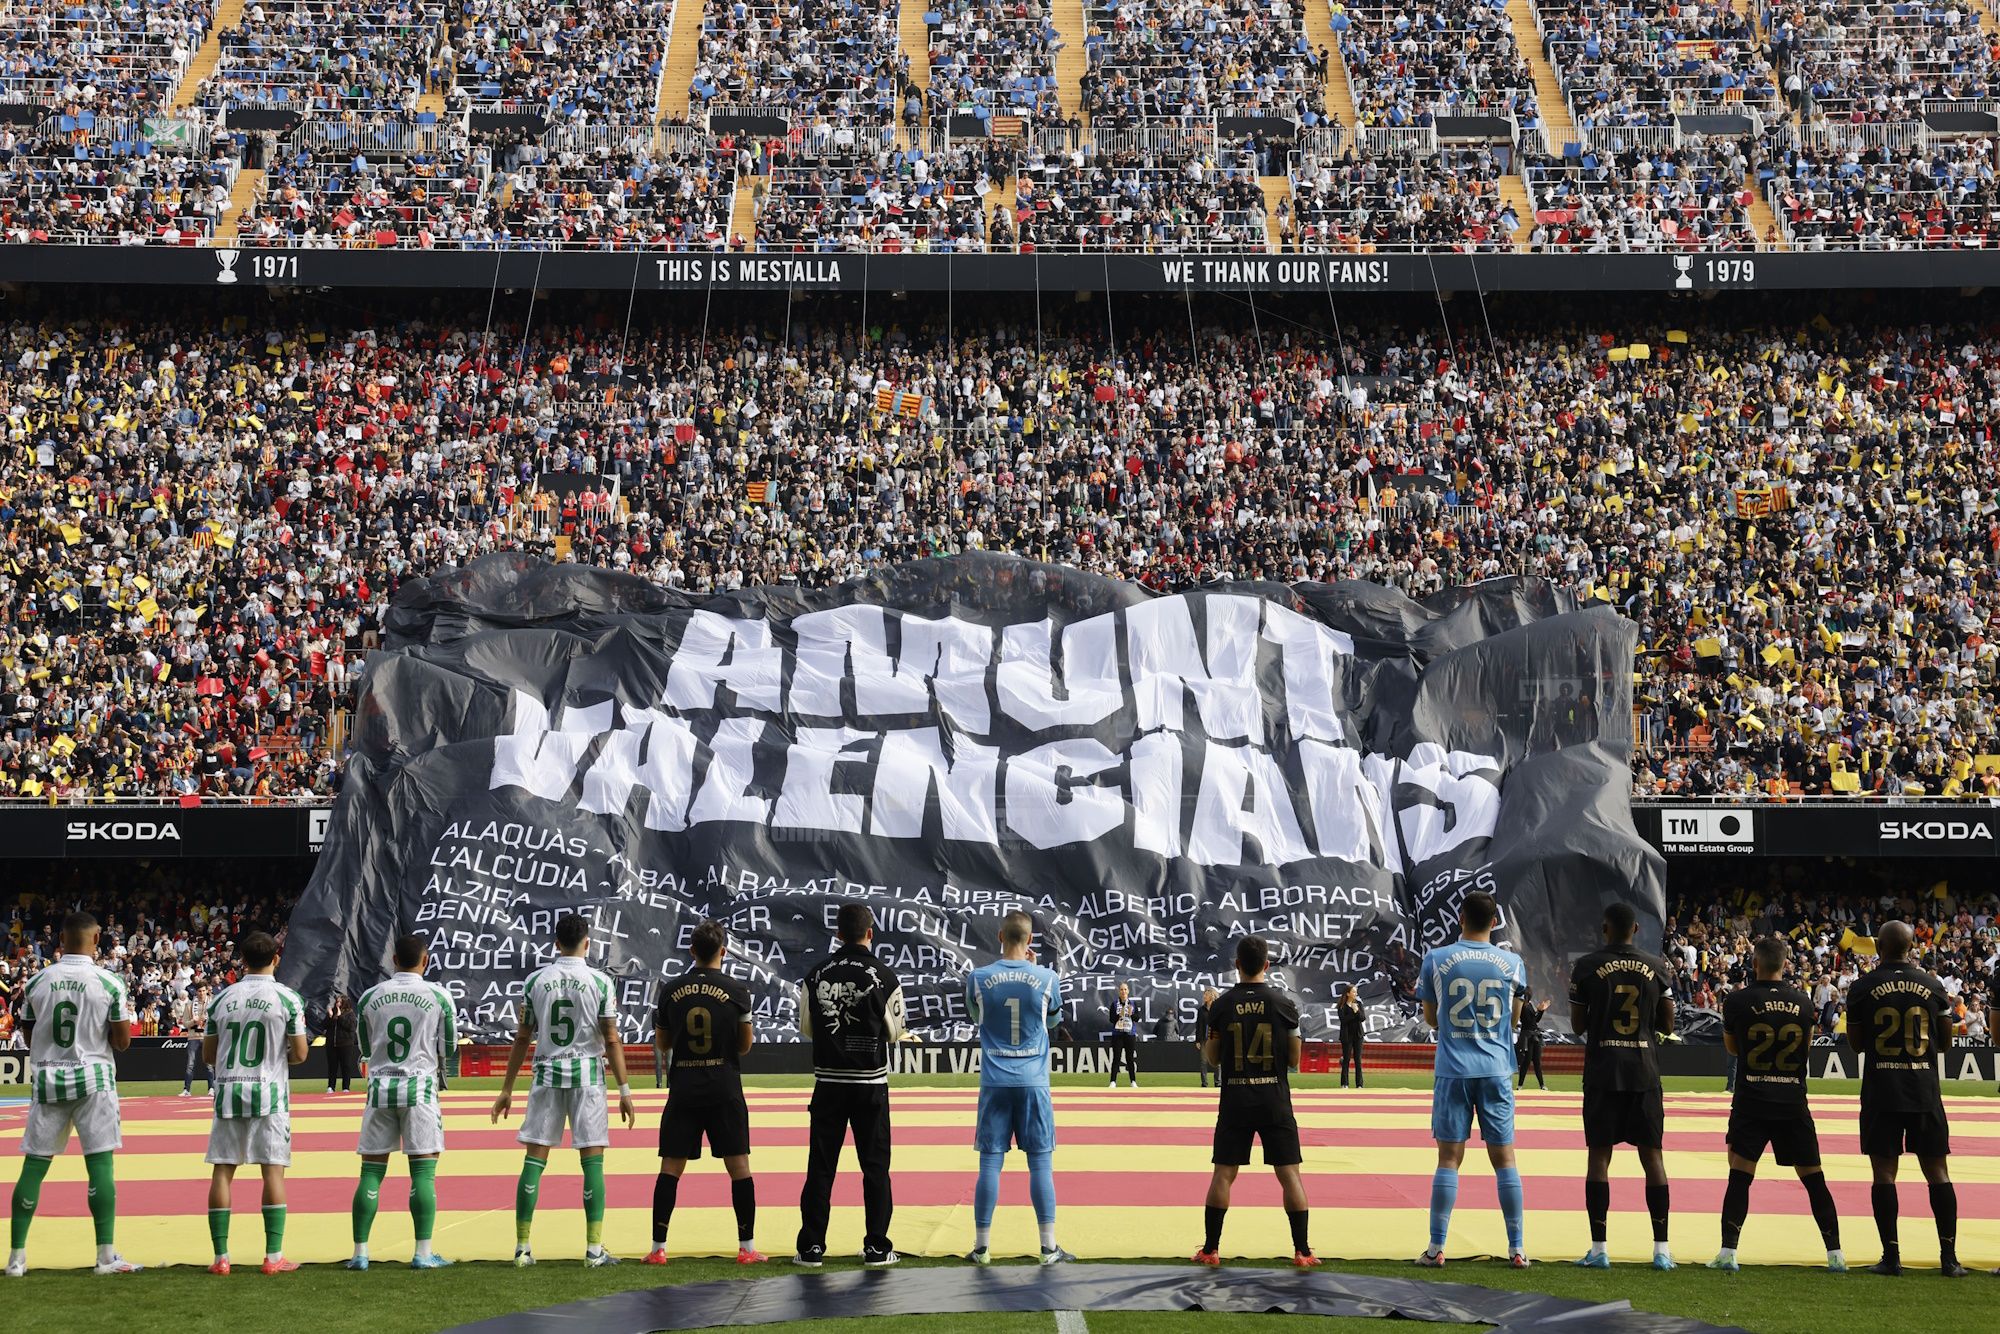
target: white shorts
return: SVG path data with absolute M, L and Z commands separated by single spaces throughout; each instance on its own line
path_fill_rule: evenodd
M 609 1120 L 605 1088 L 601 1084 L 583 1088 L 530 1087 L 523 1125 L 517 1137 L 519 1143 L 542 1146 L 560 1146 L 566 1121 L 570 1129 L 571 1147 L 578 1149 L 609 1146 Z
M 442 1153 L 444 1146 L 444 1134 L 440 1107 L 435 1104 L 420 1104 L 406 1107 L 364 1107 L 357 1152 L 362 1155 L 390 1154 L 399 1151 L 414 1156 Z
M 289 1166 L 291 1159 L 291 1130 L 288 1110 L 251 1117 L 214 1117 L 205 1160 L 209 1164 L 236 1165 L 270 1165 Z
M 21 1151 L 24 1155 L 53 1158 L 64 1151 L 74 1127 L 83 1153 L 90 1154 L 119 1149 L 122 1145 L 119 1096 L 115 1090 L 100 1090 L 79 1099 L 58 1103 L 30 1103 Z

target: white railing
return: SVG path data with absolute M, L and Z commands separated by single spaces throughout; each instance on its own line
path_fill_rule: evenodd
M 1438 138 L 1435 126 L 1367 126 L 1360 128 L 1358 132 L 1362 146 L 1370 155 L 1381 156 L 1408 154 L 1418 156 L 1434 156 L 1438 150 Z
M 1807 147 L 1819 151 L 1847 152 L 1881 148 L 1894 152 L 1905 152 L 1926 142 L 1927 129 L 1921 121 L 1859 123 L 1843 121 L 1814 120 L 1803 126 L 1802 141 Z
M 1583 141 L 1593 150 L 1601 152 L 1617 152 L 1629 148 L 1637 148 L 1652 152 L 1666 151 L 1680 147 L 1683 141 L 1682 133 L 1676 124 L 1642 126 L 1594 124 L 1582 132 Z

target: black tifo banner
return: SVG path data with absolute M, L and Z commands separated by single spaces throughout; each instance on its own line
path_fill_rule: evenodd
M 866 902 L 879 922 L 878 955 L 904 979 L 913 1030 L 936 1042 L 968 1039 L 963 975 L 997 956 L 1000 917 L 1018 907 L 1035 916 L 1041 959 L 1063 973 L 1067 1025 L 1076 1041 L 1097 1041 L 1116 983 L 1132 983 L 1146 1036 L 1169 1014 L 1191 1024 L 1202 988 L 1232 984 L 1234 942 L 1252 932 L 1275 942 L 1279 979 L 1300 997 L 1307 1037 L 1327 1036 L 1337 991 L 1358 984 L 1378 1037 L 1413 1032 L 1414 1015 L 1391 995 L 1391 970 L 1455 935 L 1457 902 L 1474 887 L 1497 893 L 1537 993 L 1558 995 L 1573 957 L 1595 946 L 1603 904 L 1630 901 L 1658 942 L 1664 863 L 1633 831 L 1628 762 L 1633 626 L 1606 607 L 1583 610 L 1543 582 L 1493 580 L 1418 604 L 1376 585 L 1236 583 L 1168 597 L 1068 568 L 989 554 L 910 563 L 824 593 L 761 588 L 695 602 L 633 577 L 502 553 L 399 589 L 357 701 L 352 754 L 315 874 L 293 918 L 281 976 L 316 1006 L 382 978 L 396 933 L 421 932 L 473 1038 L 506 1040 L 524 976 L 552 953 L 555 920 L 574 910 L 595 923 L 592 961 L 616 978 L 625 1037 L 644 1042 L 658 980 L 682 971 L 692 927 L 714 917 L 732 931 L 730 969 L 751 987 L 763 1036 L 795 1037 L 797 979 L 829 947 L 839 906 Z
M 692 253 L 651 250 L 372 250 L 40 245 L 0 245 L 0 283 L 448 289 L 613 290 L 624 293 L 756 290 L 811 292 L 901 291 L 962 293 L 1051 291 L 1329 293 L 1469 291 L 1737 291 L 1990 286 L 2000 282 L 2000 251 L 1949 251 L 1555 254 L 1490 253 L 1147 255 L 1089 253 L 927 255 L 823 253 Z

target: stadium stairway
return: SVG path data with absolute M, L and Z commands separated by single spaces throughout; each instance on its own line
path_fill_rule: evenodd
M 1972 0 L 1972 10 L 1976 16 L 1982 30 L 1990 38 L 2000 34 L 2000 22 L 1996 22 L 1995 9 L 1995 0 Z
M 688 118 L 692 75 L 698 61 L 703 11 L 701 0 L 676 0 L 672 16 L 667 53 L 663 68 L 657 104 L 658 120 L 684 121 Z
M 991 228 L 992 220 L 1001 210 L 1011 207 L 1011 201 L 1015 200 L 1017 183 L 1014 175 L 1009 175 L 996 182 L 993 188 L 986 191 L 982 197 L 982 205 L 983 213 L 988 225 L 988 236 L 992 234 Z
M 1790 247 L 1777 223 L 1774 212 L 1754 170 L 1745 177 L 1745 189 L 1750 196 L 1749 217 L 1760 250 L 1785 251 Z
M 1306 38 L 1315 52 L 1324 49 L 1334 56 L 1328 63 L 1324 108 L 1327 114 L 1345 128 L 1351 143 L 1356 133 L 1358 116 L 1344 65 L 1338 54 L 1338 42 L 1331 28 L 1328 0 L 1304 0 L 1303 15 Z
M 1079 116 L 1082 105 L 1081 83 L 1087 71 L 1086 41 L 1088 30 L 1084 15 L 1083 0 L 1052 0 L 1051 17 L 1063 44 L 1056 61 L 1059 105 L 1066 116 Z M 918 3 L 922 0 L 906 0 L 906 4 Z
M 266 174 L 262 168 L 244 168 L 239 170 L 232 185 L 229 208 L 217 224 L 214 243 L 219 246 L 233 246 L 238 238 L 240 218 L 262 192 Z
M 902 0 L 899 12 L 899 38 L 902 51 L 909 61 L 909 74 L 911 81 L 927 91 L 930 85 L 930 64 L 928 52 L 928 29 L 924 22 L 925 0 Z
M 1531 0 L 1508 0 L 1507 11 L 1517 44 L 1529 62 L 1534 76 L 1538 106 L 1543 122 L 1546 147 L 1551 154 L 1560 154 L 1565 144 L 1576 141 L 1576 133 L 1562 88 L 1545 50 Z
M 1266 221 L 1266 249 L 1275 254 L 1281 250 L 1281 233 L 1279 211 L 1281 203 L 1289 199 L 1290 193 L 1289 176 L 1259 176 L 1258 182 L 1264 198 Z
M 1519 223 L 1512 239 L 1515 250 L 1525 250 L 1534 225 L 1533 208 L 1523 175 L 1518 170 L 1501 175 L 1498 180 L 1498 191 L 1503 202 L 1514 209 Z
M 222 33 L 240 23 L 246 0 L 219 0 L 212 23 L 201 46 L 191 59 L 175 92 L 171 105 L 176 112 L 192 106 L 202 83 L 212 73 L 219 61 Z
M 748 249 L 756 251 L 755 224 L 758 193 L 768 185 L 768 177 L 739 174 L 733 199 L 730 227 L 730 237 L 732 245 L 737 237 L 743 238 Z

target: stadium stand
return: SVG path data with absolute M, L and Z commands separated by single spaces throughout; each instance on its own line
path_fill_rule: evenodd
M 1756 248 L 1757 238 L 1751 219 L 1752 193 L 1744 185 L 1756 148 L 1748 141 L 1694 139 L 1678 147 L 1625 147 L 1615 151 L 1589 150 L 1577 159 L 1528 158 L 1523 169 L 1536 221 L 1530 244 L 1537 250 L 1564 252 L 1693 249 L 1708 251 Z
M 1303 151 L 1294 157 L 1290 173 L 1290 217 L 1283 226 L 1284 248 L 1308 251 L 1371 252 L 1381 250 L 1510 250 L 1521 220 L 1498 192 L 1502 168 L 1498 155 L 1487 148 L 1453 148 L 1432 154 L 1346 155 L 1336 158 Z
M 972 0 L 950 0 L 925 11 L 929 60 L 929 101 L 933 115 L 968 114 L 989 118 L 996 113 L 1054 120 L 1061 116 L 1056 57 L 1063 45 L 1047 0 L 1018 0 L 998 8 Z
M 1780 111 L 1777 68 L 1764 53 L 1751 16 L 1726 0 L 1624 0 L 1608 7 L 1567 0 L 1539 0 L 1538 9 L 1548 52 L 1563 86 L 1578 130 L 1586 134 L 1599 127 L 1671 129 L 1681 114 L 1753 111 L 1776 118 Z
M 846 130 L 893 126 L 900 109 L 915 91 L 901 44 L 896 0 L 732 0 L 704 7 L 702 39 L 692 90 L 697 104 L 713 107 L 726 105 L 768 109 L 791 117 L 794 129 L 817 121 Z
M 166 109 L 189 62 L 214 22 L 215 6 L 207 0 L 103 0 L 86 4 L 58 3 L 54 0 L 28 0 L 8 5 L 0 17 L 0 92 L 6 100 L 37 104 L 87 124 L 100 116 L 134 116 Z
M 1218 150 L 1211 139 L 1201 136 L 1177 148 L 1138 146 L 1103 152 L 1092 145 L 1051 153 L 1033 147 L 1017 175 L 1013 226 L 1021 251 L 1098 251 L 1187 252 L 1263 250 L 1267 237 L 1264 196 L 1258 184 L 1257 151 L 1248 145 Z
M 0 131 L 0 232 L 7 241 L 118 244 L 197 244 L 206 240 L 229 204 L 236 162 L 224 152 L 206 155 L 139 140 L 59 137 L 22 143 L 10 131 Z
M 1916 122 L 1929 102 L 1988 101 L 2000 95 L 2000 76 L 1994 44 L 1968 0 L 1918 4 L 1903 0 L 1795 0 L 1770 6 L 1765 19 L 1770 43 L 1786 62 L 1785 94 L 1802 119 L 1857 123 Z
M 1398 128 L 1432 126 L 1438 115 L 1487 115 L 1513 118 L 1529 129 L 1539 124 L 1533 75 L 1518 47 L 1503 0 L 1442 0 L 1413 5 L 1364 4 L 1343 8 L 1334 23 L 1361 127 Z
M 1319 0 L 1092 0 L 1086 5 L 1089 28 L 1083 102 L 1095 125 L 1130 125 L 1142 120 L 1201 122 L 1219 113 L 1293 118 L 1308 126 L 1323 122 L 1323 67 L 1307 42 L 1297 5 Z
M 856 342 L 857 312 L 796 315 L 745 308 L 700 329 L 591 317 L 399 319 L 383 325 L 298 309 L 191 332 L 172 303 L 93 321 L 16 311 L 0 359 L 10 441 L 0 481 L 0 794 L 48 800 L 233 794 L 274 800 L 333 788 L 343 685 L 374 642 L 384 602 L 403 576 L 505 545 L 632 570 L 693 590 L 845 579 L 886 561 L 997 547 L 1168 587 L 1231 576 L 1377 579 L 1419 595 L 1504 572 L 1544 575 L 1622 607 L 1641 627 L 1635 778 L 1641 794 L 2000 793 L 1994 673 L 2000 458 L 1981 431 L 2000 347 L 1988 329 L 1932 325 L 1724 319 L 1683 331 L 1649 315 L 1559 328 L 1504 320 L 1448 347 L 1437 325 L 1314 328 L 1296 313 L 1197 326 L 1176 302 L 1120 305 L 1118 320 L 996 305 L 947 337 L 942 312 L 899 327 L 886 360 Z
M 984 197 L 993 187 L 986 141 L 973 141 L 934 155 L 916 147 L 879 153 L 843 152 L 793 158 L 770 168 L 755 225 L 760 249 L 781 251 L 872 251 L 884 253 L 924 253 L 986 250 L 988 244 Z
M 358 5 L 341 0 L 250 0 L 238 24 L 221 32 L 219 60 L 197 95 L 203 105 L 222 108 L 250 106 L 282 108 L 338 115 L 360 112 L 415 114 L 421 94 L 439 80 L 438 49 L 444 6 L 434 0 L 366 0 Z
M 1955 139 L 1932 138 L 1926 145 L 1898 151 L 1882 145 L 1835 150 L 1790 148 L 1776 159 L 1767 189 L 1793 250 L 1989 247 L 2000 241 L 2000 196 L 1994 188 L 1995 140 L 1984 136 Z
M 536 113 L 553 122 L 588 122 L 632 126 L 650 123 L 656 114 L 673 0 L 578 0 L 572 4 L 550 0 L 465 0 L 451 12 L 444 42 L 453 72 L 453 104 Z

